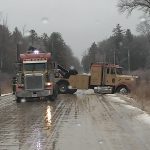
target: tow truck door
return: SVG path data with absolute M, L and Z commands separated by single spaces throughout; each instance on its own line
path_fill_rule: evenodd
M 106 67 L 104 73 L 104 85 L 115 85 L 116 79 L 116 68 L 114 67 Z

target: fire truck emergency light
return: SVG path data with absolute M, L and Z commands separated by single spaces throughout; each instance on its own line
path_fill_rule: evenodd
M 34 50 L 34 54 L 39 54 L 39 51 L 38 50 Z

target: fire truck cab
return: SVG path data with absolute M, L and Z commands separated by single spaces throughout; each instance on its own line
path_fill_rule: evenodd
M 15 88 L 16 102 L 20 102 L 22 98 L 34 98 L 39 97 L 39 98 L 43 97 L 47 98 L 51 100 L 55 100 L 57 96 L 58 91 L 57 89 L 57 85 L 55 84 L 53 68 L 51 61 L 51 54 L 49 53 L 40 52 L 40 51 L 35 49 L 34 51 L 27 51 L 26 53 L 22 54 L 19 55 L 17 66 L 16 81 Z

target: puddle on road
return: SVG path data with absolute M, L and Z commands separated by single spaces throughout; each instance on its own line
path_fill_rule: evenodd
M 52 116 L 51 111 L 51 107 L 52 106 L 48 105 L 46 111 L 45 119 L 46 127 L 49 129 L 51 126 L 52 120 L 51 122 Z
M 40 149 L 44 146 L 47 141 L 47 137 L 48 133 L 51 130 L 44 131 L 45 125 L 49 130 L 51 127 L 51 113 L 54 113 L 56 106 L 58 102 L 49 102 L 38 100 L 37 101 L 33 100 L 31 101 L 17 104 L 15 101 L 9 106 L 7 105 L 0 109 L 0 119 L 1 117 L 0 124 L 0 128 L 1 126 L 0 133 L 0 149 L 12 150 L 27 149 Z

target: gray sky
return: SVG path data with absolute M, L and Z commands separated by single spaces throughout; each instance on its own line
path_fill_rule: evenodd
M 98 42 L 109 37 L 112 33 L 113 28 L 119 23 L 124 29 L 131 28 L 132 33 L 136 34 L 136 26 L 139 22 L 140 12 L 135 12 L 131 16 L 127 18 L 125 14 L 120 14 L 116 6 L 117 4 L 117 0 L 0 0 L 0 11 L 3 16 L 8 16 L 8 25 L 12 31 L 16 25 L 22 32 L 24 25 L 26 31 L 31 29 L 35 29 L 38 34 L 44 33 L 45 31 L 49 35 L 54 31 L 61 33 L 65 41 L 72 49 L 74 54 L 81 59 L 83 53 L 94 41 Z M 43 23 L 42 18 L 48 18 L 48 23 Z

